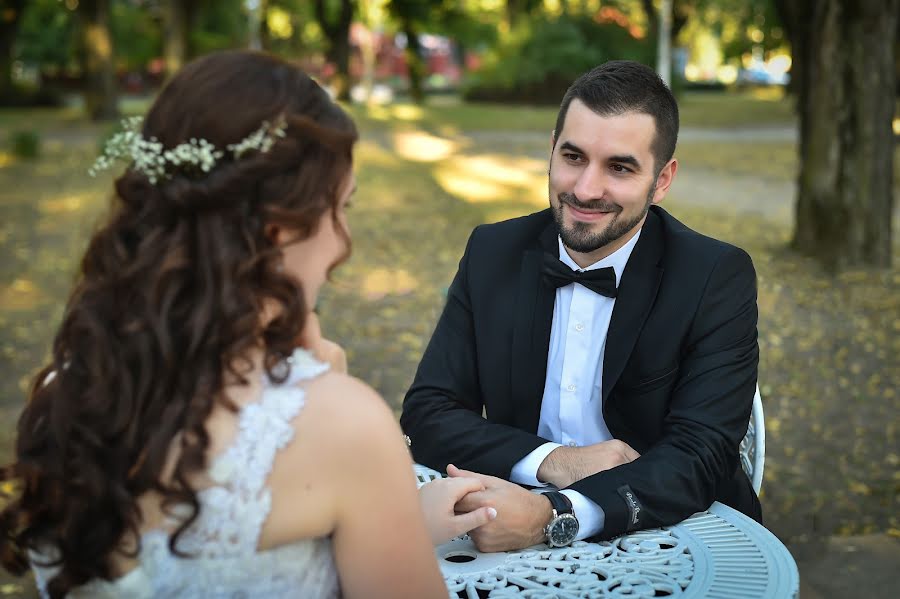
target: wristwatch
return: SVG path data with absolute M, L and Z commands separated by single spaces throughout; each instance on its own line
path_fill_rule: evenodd
M 574 513 L 572 504 L 569 498 L 561 492 L 553 491 L 542 494 L 550 501 L 553 511 L 553 516 L 544 529 L 547 544 L 552 547 L 562 547 L 571 544 L 575 539 L 579 530 L 579 522 Z

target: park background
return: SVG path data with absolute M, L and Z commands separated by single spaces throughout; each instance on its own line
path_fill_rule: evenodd
M 355 156 L 359 188 L 350 217 L 355 252 L 322 296 L 323 330 L 347 349 L 352 374 L 372 384 L 398 412 L 472 227 L 527 213 L 546 207 L 546 165 L 558 101 L 575 76 L 604 60 L 629 57 L 668 72 L 682 111 L 678 175 L 664 206 L 694 229 L 741 246 L 753 256 L 759 284 L 760 385 L 766 417 L 766 465 L 761 497 L 766 525 L 789 546 L 800 567 L 802 597 L 891 596 L 900 580 L 900 278 L 894 195 L 897 185 L 898 0 L 183 0 L 0 0 L 0 462 L 10 462 L 15 424 L 33 374 L 45 363 L 86 239 L 109 207 L 112 173 L 91 179 L 87 171 L 121 116 L 143 114 L 166 79 L 193 57 L 224 48 L 258 48 L 296 60 L 332 91 L 357 120 L 362 136 Z M 34 596 L 32 583 L 0 574 L 0 596 Z

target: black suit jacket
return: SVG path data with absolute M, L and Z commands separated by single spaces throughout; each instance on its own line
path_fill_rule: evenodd
M 653 205 L 621 278 L 606 342 L 602 379 L 602 412 L 610 432 L 642 454 L 636 461 L 588 477 L 570 486 L 596 503 L 605 511 L 605 526 L 599 538 L 608 539 L 629 531 L 674 524 L 718 500 L 761 521 L 759 502 L 739 464 L 738 446 L 747 429 L 757 378 L 758 364 L 756 278 L 750 257 L 743 250 L 694 232 L 659 207 Z M 542 252 L 558 253 L 557 229 L 549 209 L 521 218 L 475 228 L 448 293 L 448 300 L 402 407 L 401 426 L 411 439 L 413 456 L 419 462 L 442 471 L 449 464 L 508 479 L 513 465 L 547 441 L 536 435 L 546 372 L 555 290 L 541 279 Z

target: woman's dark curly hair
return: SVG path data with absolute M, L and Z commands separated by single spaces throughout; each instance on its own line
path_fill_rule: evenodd
M 298 281 L 279 270 L 281 252 L 265 231 L 270 223 L 308 237 L 329 209 L 337 220 L 338 189 L 352 168 L 352 150 L 358 134 L 352 120 L 304 72 L 282 60 L 262 53 L 226 52 L 207 56 L 188 65 L 163 89 L 144 122 L 143 137 L 156 137 L 167 149 L 193 138 L 204 138 L 221 150 L 255 132 L 264 121 L 286 120 L 286 134 L 268 152 L 221 158 L 209 174 L 178 172 L 153 186 L 143 174 L 130 170 L 115 181 L 114 211 L 90 241 L 52 349 L 52 362 L 37 374 L 18 424 L 15 462 L 0 472 L 0 482 L 13 480 L 16 491 L 0 513 L 0 561 L 10 572 L 22 573 L 29 567 L 29 550 L 52 556 L 59 573 L 49 581 L 47 592 L 55 598 L 94 578 L 114 579 L 113 554 L 136 555 L 123 548 L 126 540 L 138 540 L 142 516 L 135 499 L 151 490 L 161 494 L 166 512 L 178 504 L 190 505 L 192 514 L 169 540 L 175 552 L 178 538 L 196 518 L 200 507 L 189 477 L 205 469 L 209 438 L 204 425 L 216 404 L 236 408 L 223 393 L 224 385 L 243 380 L 250 368 L 250 352 L 262 348 L 268 377 L 283 381 L 280 364 L 293 350 L 308 310 Z M 171 480 L 161 480 L 170 446 L 180 453 Z M 278 305 L 277 318 L 265 324 L 260 317 L 263 306 Z

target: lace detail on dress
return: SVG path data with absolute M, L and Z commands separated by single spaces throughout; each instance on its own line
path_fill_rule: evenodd
M 304 406 L 305 394 L 295 383 L 321 375 L 329 366 L 318 362 L 305 350 L 297 350 L 289 360 L 292 372 L 282 385 L 265 384 L 259 402 L 245 405 L 239 412 L 237 433 L 231 445 L 214 459 L 208 472 L 217 485 L 198 492 L 200 511 L 197 519 L 179 538 L 177 548 L 192 558 L 180 558 L 168 551 L 169 534 L 161 529 L 143 534 L 138 567 L 115 582 L 96 580 L 71 592 L 69 597 L 237 597 L 241 596 L 332 597 L 340 593 L 329 539 L 311 539 L 257 553 L 259 536 L 271 508 L 271 490 L 265 485 L 278 451 L 292 441 L 294 432 L 291 422 Z M 45 597 L 45 583 L 55 573 L 48 569 L 35 567 L 39 588 Z

